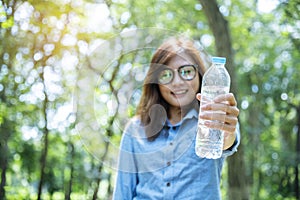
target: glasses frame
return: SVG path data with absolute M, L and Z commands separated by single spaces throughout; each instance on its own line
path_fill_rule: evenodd
M 189 81 L 193 80 L 196 76 L 196 73 L 198 73 L 198 65 L 194 64 L 185 64 L 187 65 L 183 65 L 176 69 L 173 69 L 166 67 L 161 70 L 160 71 L 158 75 L 158 83 L 164 85 L 170 84 L 173 80 L 175 76 L 174 70 L 175 72 L 176 70 L 180 78 L 184 81 Z M 180 70 L 185 67 L 187 67 L 188 66 L 192 66 L 194 68 L 195 72 L 194 76 L 192 78 L 186 79 L 181 76 Z M 165 70 L 167 70 L 172 71 L 172 75 L 173 75 L 171 79 L 169 79 L 171 80 L 165 83 L 160 82 L 159 75 L 160 77 L 160 74 Z

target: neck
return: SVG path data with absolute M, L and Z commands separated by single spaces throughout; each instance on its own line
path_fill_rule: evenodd
M 170 107 L 169 109 L 168 118 L 171 124 L 175 124 L 181 121 L 183 116 L 183 114 L 182 116 L 183 110 L 179 107 Z
M 198 103 L 197 101 L 193 101 L 192 103 L 186 106 L 180 107 L 174 107 L 170 106 L 168 112 L 168 118 L 171 124 L 176 124 L 181 121 L 186 114 L 192 109 L 194 108 L 198 108 Z

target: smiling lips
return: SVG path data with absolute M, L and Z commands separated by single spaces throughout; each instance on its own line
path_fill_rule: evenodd
M 187 93 L 188 91 L 186 88 L 185 90 L 181 90 L 171 91 L 171 94 L 177 96 L 182 95 Z

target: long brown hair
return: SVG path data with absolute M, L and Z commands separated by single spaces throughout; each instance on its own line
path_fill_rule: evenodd
M 148 140 L 153 141 L 158 135 L 166 120 L 163 116 L 167 116 L 169 108 L 169 104 L 165 101 L 160 92 L 158 85 L 157 77 L 158 73 L 162 66 L 166 65 L 171 59 L 178 55 L 183 53 L 191 58 L 194 64 L 198 66 L 198 71 L 200 84 L 199 91 L 201 87 L 202 77 L 205 71 L 205 67 L 201 58 L 200 53 L 194 45 L 192 41 L 182 37 L 178 38 L 172 37 L 166 41 L 157 49 L 152 58 L 151 62 L 150 67 L 145 78 L 143 88 L 141 99 L 137 108 L 137 114 L 140 118 L 143 126 L 144 124 L 146 133 Z M 151 113 L 151 109 L 156 105 L 160 105 L 159 108 L 161 109 L 155 109 L 157 113 Z M 155 114 L 155 116 L 151 115 Z

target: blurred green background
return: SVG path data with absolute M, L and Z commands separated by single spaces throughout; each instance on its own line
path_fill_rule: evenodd
M 118 147 L 124 126 L 129 118 L 133 116 L 140 96 L 142 82 L 153 52 L 163 39 L 173 35 L 185 35 L 193 39 L 210 55 L 216 55 L 218 51 L 215 44 L 227 44 L 223 41 L 216 41 L 203 6 L 205 2 L 218 5 L 218 11 L 225 20 L 231 38 L 232 62 L 226 66 L 232 72 L 240 115 L 242 142 L 238 152 L 229 158 L 222 175 L 222 199 L 277 199 L 300 199 L 299 173 L 300 163 L 300 0 L 294 0 L 158 0 L 139 1 L 129 0 L 100 1 L 94 0 L 28 0 L 0 0 L 0 170 L 1 176 L 0 199 L 111 199 L 116 172 L 115 168 L 118 154 Z

